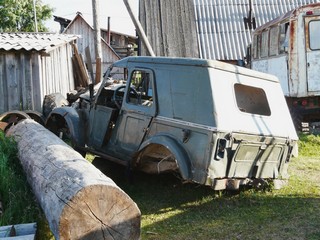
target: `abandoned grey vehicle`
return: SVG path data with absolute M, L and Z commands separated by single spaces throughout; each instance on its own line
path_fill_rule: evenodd
M 159 173 L 167 171 L 179 172 L 183 180 L 210 186 L 215 189 L 237 188 L 241 185 L 249 184 L 256 179 L 284 179 L 288 178 L 287 169 L 297 137 L 279 82 L 276 77 L 266 74 L 216 61 L 199 59 L 152 57 L 128 57 L 114 63 L 107 71 L 104 80 L 88 93 L 82 95 L 72 106 L 55 108 L 47 118 L 46 127 L 60 136 L 67 135 L 75 149 L 84 152 L 90 152 L 121 164 L 150 173 Z

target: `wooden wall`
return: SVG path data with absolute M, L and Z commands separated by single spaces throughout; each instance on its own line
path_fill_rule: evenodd
M 95 60 L 94 37 L 94 32 L 92 27 L 79 15 L 72 21 L 72 22 L 65 31 L 64 33 L 69 34 L 73 34 L 80 35 L 80 38 L 78 38 L 77 43 L 78 50 L 83 56 L 85 60 L 85 50 L 88 45 L 90 50 L 91 56 L 91 60 L 93 64 L 93 69 L 95 73 L 95 64 L 96 60 Z M 109 47 L 107 43 L 103 40 L 101 44 L 102 44 L 102 60 L 103 58 L 102 67 L 102 72 L 104 73 L 107 69 L 108 66 L 114 62 L 120 59 L 114 51 Z
M 14 110 L 34 110 L 42 112 L 42 103 L 45 95 L 51 93 L 59 92 L 65 97 L 67 92 L 69 92 L 74 89 L 74 80 L 72 70 L 72 61 L 71 63 L 72 50 L 70 44 L 66 44 L 51 51 L 46 56 L 42 55 L 38 52 L 29 52 L 24 50 L 18 51 L 0 51 L 0 114 L 7 111 Z
M 195 14 L 192 0 L 160 0 L 156 1 L 144 0 L 140 0 L 139 15 L 140 22 L 145 32 L 156 55 L 157 56 L 184 57 L 194 57 L 199 58 L 198 42 L 197 38 L 195 18 Z M 141 56 L 149 55 L 144 45 L 141 45 Z

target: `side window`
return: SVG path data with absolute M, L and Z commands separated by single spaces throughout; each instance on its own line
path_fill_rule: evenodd
M 131 104 L 138 105 L 146 106 L 147 107 L 151 107 L 153 104 L 154 89 L 153 84 L 153 75 L 152 71 L 144 70 L 134 70 L 131 75 L 130 82 L 130 91 L 128 95 L 127 93 L 127 102 Z
M 270 44 L 269 54 L 270 56 L 274 56 L 278 55 L 279 51 L 279 26 L 275 26 L 277 27 L 272 27 L 270 30 L 270 34 L 269 38 Z
M 285 23 L 280 25 L 280 33 L 279 46 L 280 54 L 289 52 L 288 51 L 289 41 L 290 32 L 289 34 L 289 23 Z
M 319 50 L 320 48 L 320 40 L 319 42 L 320 36 L 320 30 L 319 32 L 320 26 L 320 21 L 316 21 L 314 20 L 309 22 L 309 46 L 311 50 Z
M 259 58 L 260 48 L 260 43 L 261 35 L 259 34 L 255 35 L 253 37 L 253 58 L 255 59 Z
M 269 46 L 268 43 L 269 43 L 268 38 L 269 31 L 267 30 L 265 31 L 263 31 L 261 37 L 261 50 L 260 55 L 263 59 L 263 57 L 267 57 L 268 55 Z
M 235 84 L 234 86 L 236 101 L 238 107 L 240 111 L 252 114 L 256 114 L 260 115 L 269 116 L 271 115 L 271 113 L 268 101 L 264 90 L 263 89 L 245 85 L 241 84 Z

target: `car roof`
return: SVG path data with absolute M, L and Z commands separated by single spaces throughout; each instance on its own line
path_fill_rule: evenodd
M 241 67 L 231 64 L 220 61 L 214 60 L 201 59 L 193 58 L 169 57 L 160 57 L 138 56 L 132 57 L 127 57 L 114 63 L 113 66 L 118 67 L 126 67 L 130 64 L 135 64 L 139 66 L 139 64 L 156 64 L 183 66 L 190 66 L 199 67 L 212 68 L 230 72 L 249 76 L 266 80 L 271 81 L 278 82 L 278 80 L 275 76 L 268 74 L 252 70 L 247 68 Z

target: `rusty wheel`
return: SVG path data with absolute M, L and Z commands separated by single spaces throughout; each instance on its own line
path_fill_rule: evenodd
M 42 125 L 43 127 L 44 125 L 44 118 L 42 114 L 36 111 L 31 110 L 27 110 L 25 111 L 24 111 L 28 116 L 36 122 Z
M 5 132 L 12 126 L 16 124 L 22 120 L 26 119 L 30 119 L 29 115 L 21 111 L 8 111 L 10 112 L 6 112 L 1 115 L 0 116 L 0 128 Z

